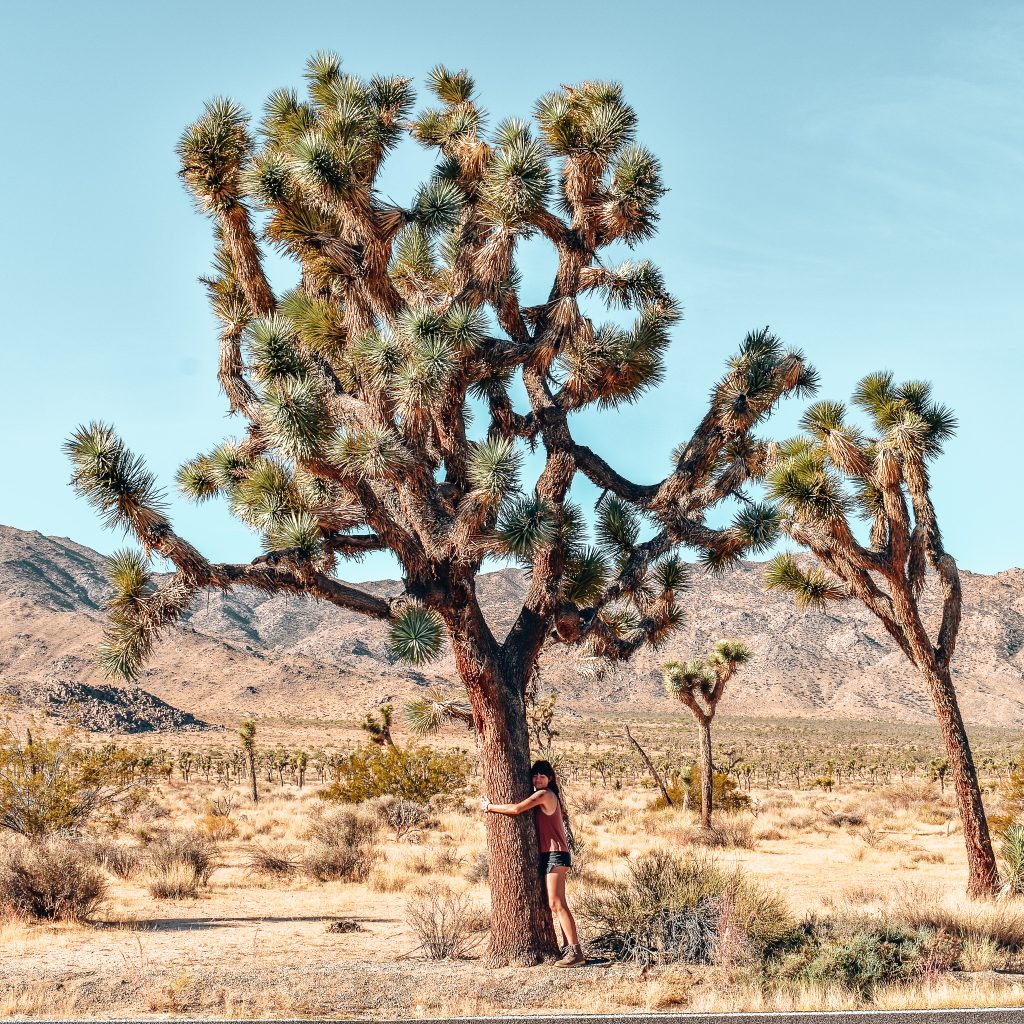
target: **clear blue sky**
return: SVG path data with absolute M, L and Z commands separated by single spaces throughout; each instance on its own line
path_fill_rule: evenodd
M 269 90 L 301 83 L 303 61 L 319 48 L 336 50 L 355 73 L 424 74 L 437 62 L 470 69 L 492 118 L 528 114 L 537 96 L 561 84 L 595 77 L 621 79 L 640 117 L 640 139 L 660 156 L 671 191 L 664 201 L 661 235 L 645 247 L 685 306 L 665 385 L 640 406 L 580 422 L 579 434 L 635 479 L 660 479 L 670 450 L 698 421 L 710 383 L 747 329 L 768 324 L 787 341 L 805 348 L 823 374 L 823 396 L 844 398 L 861 374 L 879 368 L 935 381 L 937 396 L 957 409 L 962 427 L 933 473 L 946 544 L 965 568 L 989 572 L 1023 564 L 1020 384 L 1024 374 L 1024 214 L 1024 7 L 1017 3 L 887 2 L 556 2 L 507 4 L 294 2 L 61 3 L 7 5 L 0 54 L 5 109 L 0 166 L 4 243 L 0 250 L 4 392 L 0 413 L 0 523 L 70 537 L 106 552 L 120 543 L 71 492 L 60 443 L 77 424 L 97 417 L 112 422 L 171 490 L 176 465 L 232 431 L 216 384 L 217 332 L 196 277 L 207 269 L 212 249 L 209 223 L 195 213 L 176 176 L 174 143 L 207 98 L 227 93 L 257 112 Z M 173 501 L 174 525 L 214 559 L 247 559 L 258 553 L 258 541 L 220 508 Z M 398 154 L 385 184 L 395 200 L 408 199 L 430 158 L 412 145 Z M 389 567 L 369 559 L 353 576 L 380 576 Z M 781 435 L 794 425 L 796 406 L 776 420 Z M 544 260 L 525 269 L 540 291 Z

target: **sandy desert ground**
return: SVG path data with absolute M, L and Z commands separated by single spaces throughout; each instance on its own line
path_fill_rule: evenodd
M 485 846 L 483 823 L 472 802 L 434 815 L 430 826 L 401 839 L 381 832 L 369 877 L 359 883 L 314 882 L 300 874 L 277 881 L 248 867 L 254 846 L 298 857 L 307 846 L 306 829 L 322 804 L 316 789 L 262 783 L 263 799 L 253 808 L 240 787 L 232 791 L 174 778 L 157 784 L 116 840 L 139 848 L 168 828 L 213 831 L 217 865 L 199 899 L 153 899 L 145 877 L 109 878 L 109 897 L 91 923 L 54 925 L 9 918 L 0 928 L 0 1011 L 2 1015 L 134 1016 L 161 1015 L 423 1017 L 520 1011 L 717 1010 L 852 1007 L 862 1004 L 856 995 L 837 986 L 766 988 L 739 961 L 702 967 L 678 965 L 645 968 L 598 959 L 573 972 L 549 968 L 486 970 L 477 959 L 486 941 L 487 882 L 469 880 Z M 874 1006 L 1024 1005 L 1024 962 L 985 936 L 1024 929 L 1024 900 L 969 904 L 962 895 L 966 877 L 965 855 L 951 800 L 934 782 L 910 780 L 879 787 L 859 786 L 835 792 L 753 789 L 751 809 L 718 816 L 730 846 L 700 853 L 731 869 L 734 865 L 784 897 L 794 915 L 885 914 L 924 904 L 943 905 L 949 915 L 972 916 L 978 926 L 961 957 L 966 970 L 875 993 Z M 572 787 L 575 827 L 587 848 L 580 869 L 570 881 L 569 898 L 627 871 L 631 861 L 656 848 L 686 851 L 694 839 L 691 811 L 651 809 L 654 793 L 649 788 L 604 789 L 580 783 Z M 441 886 L 463 893 L 476 912 L 469 926 L 475 947 L 464 960 L 443 962 L 428 960 L 406 915 L 419 894 Z M 212 822 L 209 802 L 230 796 L 229 817 Z

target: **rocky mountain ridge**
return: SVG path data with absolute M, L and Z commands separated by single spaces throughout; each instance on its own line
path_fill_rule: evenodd
M 299 599 L 251 593 L 209 594 L 160 645 L 135 690 L 112 690 L 93 658 L 103 627 L 103 606 L 108 592 L 102 555 L 72 541 L 0 526 L 0 693 L 14 706 L 55 708 L 64 700 L 77 707 L 134 693 L 128 707 L 95 718 L 99 728 L 121 731 L 126 722 L 144 727 L 149 715 L 159 728 L 200 727 L 205 722 L 234 723 L 242 716 L 349 721 L 386 696 L 401 701 L 431 683 L 458 684 L 451 656 L 418 670 L 390 662 L 382 624 L 333 607 Z M 566 712 L 626 711 L 668 713 L 678 708 L 661 690 L 661 661 L 704 653 L 719 637 L 743 638 L 755 651 L 755 660 L 734 680 L 722 706 L 722 714 L 924 720 L 932 715 L 928 694 L 893 643 L 864 608 L 850 601 L 822 613 L 797 611 L 788 597 L 762 591 L 760 564 L 749 562 L 714 580 L 698 574 L 684 599 L 685 623 L 668 644 L 598 678 L 580 671 L 578 652 L 554 647 L 542 658 L 542 687 L 556 690 Z M 980 723 L 1011 726 L 1024 725 L 1024 570 L 1012 569 L 990 576 L 963 572 L 964 618 L 954 668 L 965 718 Z M 515 568 L 483 575 L 478 586 L 484 611 L 498 635 L 509 629 L 526 588 L 525 575 Z M 395 580 L 363 585 L 378 594 L 398 592 Z M 145 701 L 151 696 L 171 708 L 159 713 Z M 935 614 L 938 601 L 931 595 L 928 608 Z

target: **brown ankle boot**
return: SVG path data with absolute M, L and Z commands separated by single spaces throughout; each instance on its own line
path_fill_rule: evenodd
M 563 958 L 552 965 L 557 968 L 567 968 L 580 966 L 586 963 L 586 957 L 584 956 L 580 944 L 567 946 Z

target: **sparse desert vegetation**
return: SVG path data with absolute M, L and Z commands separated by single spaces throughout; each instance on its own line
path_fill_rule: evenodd
M 1024 1004 L 1024 901 L 1010 891 L 995 900 L 969 901 L 963 894 L 965 856 L 952 799 L 929 768 L 929 744 L 911 740 L 921 763 L 912 770 L 912 751 L 895 743 L 841 773 L 830 792 L 813 783 L 824 763 L 800 771 L 749 773 L 735 756 L 754 724 L 724 719 L 714 762 L 721 767 L 713 829 L 701 829 L 699 791 L 688 765 L 673 775 L 666 729 L 635 727 L 668 772 L 676 805 L 666 806 L 641 763 L 609 721 L 587 726 L 606 746 L 567 744 L 556 752 L 565 766 L 567 801 L 581 849 L 568 887 L 592 966 L 573 972 L 486 968 L 481 964 L 489 923 L 488 864 L 473 772 L 453 775 L 451 790 L 414 800 L 391 794 L 349 803 L 328 798 L 345 766 L 378 757 L 395 765 L 412 763 L 350 736 L 349 746 L 310 754 L 309 772 L 300 787 L 291 744 L 279 744 L 292 768 L 274 769 L 282 754 L 255 750 L 260 802 L 252 804 L 246 763 L 232 773 L 230 747 L 120 748 L 117 772 L 138 777 L 131 808 L 120 815 L 99 814 L 75 836 L 3 839 L 0 1013 L 326 1014 L 342 1006 L 357 1016 L 412 1016 L 562 1009 L 785 1009 Z M 811 762 L 819 751 L 848 766 L 856 741 L 841 749 L 824 742 L 830 726 L 794 723 L 789 734 L 774 727 L 780 749 L 802 742 Z M 994 816 L 1017 814 L 1015 772 L 986 752 L 988 802 Z M 685 765 L 687 727 L 679 722 L 677 757 Z M 210 830 L 210 818 L 231 824 Z

